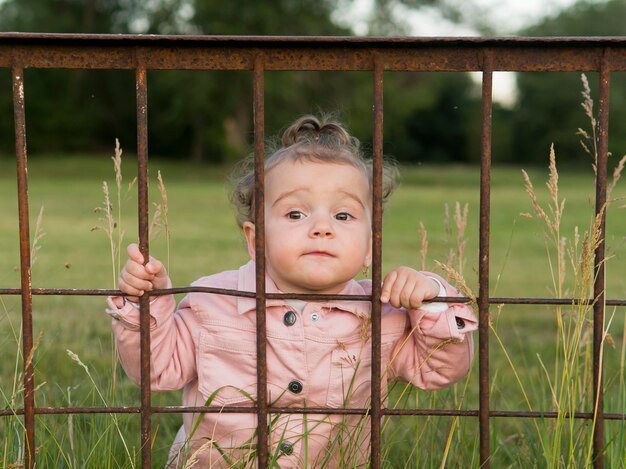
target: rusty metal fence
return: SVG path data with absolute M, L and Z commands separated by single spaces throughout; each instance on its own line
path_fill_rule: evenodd
M 33 295 L 65 295 L 104 296 L 120 294 L 115 290 L 92 290 L 32 288 L 27 166 L 27 129 L 25 119 L 25 97 L 28 93 L 23 71 L 28 68 L 107 69 L 135 70 L 136 76 L 136 103 L 139 205 L 138 209 L 140 249 L 146 258 L 149 250 L 147 173 L 148 169 L 147 111 L 148 107 L 147 70 L 232 70 L 253 71 L 254 134 L 256 202 L 256 294 L 226 290 L 193 287 L 154 291 L 153 295 L 199 291 L 257 298 L 257 328 L 258 400 L 253 408 L 152 406 L 149 384 L 150 361 L 149 296 L 141 297 L 141 406 L 129 407 L 35 407 L 34 394 L 35 386 L 33 360 L 25 360 L 23 409 L 0 410 L 0 416 L 23 415 L 25 467 L 36 467 L 36 415 L 96 413 L 141 414 L 142 467 L 151 467 L 151 416 L 160 413 L 217 412 L 255 412 L 260 422 L 267 422 L 269 413 L 354 413 L 371 416 L 371 468 L 380 468 L 381 418 L 387 415 L 433 415 L 477 417 L 479 423 L 481 467 L 490 467 L 491 419 L 497 417 L 556 418 L 557 412 L 498 411 L 490 408 L 489 329 L 489 306 L 495 304 L 570 305 L 577 302 L 593 303 L 593 364 L 594 412 L 578 412 L 572 417 L 593 421 L 594 467 L 604 467 L 605 420 L 626 420 L 626 413 L 604 413 L 604 391 L 602 379 L 602 355 L 605 306 L 626 306 L 626 299 L 605 299 L 605 242 L 601 241 L 595 253 L 596 272 L 593 299 L 508 297 L 489 297 L 492 80 L 494 71 L 579 71 L 599 73 L 599 124 L 595 211 L 601 213 L 607 198 L 607 170 L 610 73 L 626 70 L 626 38 L 465 38 L 247 37 L 85 35 L 1 33 L 0 38 L 0 66 L 12 72 L 17 169 L 21 275 L 21 289 L 0 288 L 0 295 L 22 295 L 23 357 L 30 357 L 33 350 Z M 332 299 L 338 295 L 282 295 L 265 293 L 263 186 L 264 132 L 264 73 L 279 70 L 366 71 L 373 75 L 373 142 L 374 172 L 372 296 L 338 298 L 372 301 L 372 400 L 370 409 L 271 408 L 266 396 L 267 379 L 265 302 L 271 298 Z M 480 323 L 478 336 L 479 406 L 476 410 L 392 409 L 381 406 L 381 305 L 375 299 L 380 297 L 382 239 L 381 176 L 382 171 L 383 73 L 397 71 L 446 72 L 482 72 L 482 102 L 478 306 Z M 268 467 L 268 425 L 258 425 L 258 467 Z M 601 230 L 606 229 L 603 212 Z

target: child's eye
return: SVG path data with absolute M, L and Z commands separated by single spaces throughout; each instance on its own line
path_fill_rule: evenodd
M 336 213 L 335 217 L 337 220 L 344 221 L 348 221 L 355 218 L 349 213 L 347 212 L 341 212 L 337 214 Z
M 287 213 L 287 218 L 293 220 L 299 220 L 304 218 L 304 214 L 300 211 L 294 210 Z

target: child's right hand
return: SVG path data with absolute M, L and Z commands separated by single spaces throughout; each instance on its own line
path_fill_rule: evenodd
M 138 297 L 144 294 L 144 292 L 168 287 L 168 279 L 166 270 L 163 264 L 155 258 L 151 257 L 146 265 L 144 265 L 144 258 L 139 249 L 138 244 L 134 243 L 127 246 L 127 253 L 129 258 L 120 273 L 119 280 L 119 289 L 127 295 L 127 300 L 134 302 L 138 302 Z

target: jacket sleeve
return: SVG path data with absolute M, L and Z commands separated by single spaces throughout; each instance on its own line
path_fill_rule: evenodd
M 389 379 L 401 379 L 423 389 L 430 390 L 446 387 L 462 379 L 469 371 L 473 357 L 473 341 L 472 332 L 477 329 L 477 320 L 470 306 L 462 303 L 438 303 L 436 308 L 426 306 L 413 310 L 402 310 L 408 317 L 408 327 L 404 335 L 395 343 L 390 356 Z M 433 277 L 441 283 L 449 297 L 459 296 L 458 292 L 440 277 L 431 273 L 424 272 L 425 275 Z
M 179 389 L 196 377 L 196 360 L 194 331 L 198 330 L 196 317 L 189 305 L 188 296 L 183 299 L 177 311 L 173 295 L 159 297 L 150 304 L 150 382 L 152 391 Z M 128 376 L 136 383 L 140 384 L 140 335 L 139 330 L 140 312 L 137 307 L 126 301 L 122 307 L 117 306 L 119 298 L 108 298 L 106 311 L 112 318 L 112 327 L 121 364 Z

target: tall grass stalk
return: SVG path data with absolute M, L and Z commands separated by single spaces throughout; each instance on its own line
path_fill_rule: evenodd
M 135 446 L 129 439 L 136 440 L 139 426 L 130 419 L 113 414 L 101 415 L 68 415 L 63 423 L 50 416 L 38 416 L 36 423 L 38 446 L 36 450 L 38 467 L 108 467 L 135 468 L 140 455 Z M 117 274 L 121 266 L 124 237 L 124 231 L 122 225 L 123 207 L 127 194 L 123 186 L 122 163 L 122 151 L 117 139 L 113 159 L 115 178 L 115 190 L 112 194 L 107 181 L 102 182 L 103 204 L 94 210 L 99 214 L 98 225 L 91 230 L 105 231 L 109 245 L 114 287 L 117 282 Z M 12 315 L 1 296 L 0 301 L 12 345 L 17 352 L 13 365 L 13 378 L 10 386 L 6 379 L 0 389 L 0 398 L 5 409 L 18 409 L 23 407 L 23 367 L 32 364 L 38 374 L 36 355 L 43 336 L 43 330 L 39 333 L 32 350 L 26 358 L 21 355 L 22 332 L 14 327 Z M 91 406 L 107 407 L 118 398 L 117 384 L 118 363 L 115 350 L 111 351 L 111 374 L 103 381 L 110 384 L 109 388 L 100 385 L 87 365 L 74 353 L 68 350 L 68 356 L 84 370 L 87 380 L 66 388 L 65 397 L 68 406 L 82 406 L 91 395 Z M 24 420 L 17 414 L 0 419 L 0 432 L 2 439 L 0 467 L 24 467 Z M 31 265 L 35 265 L 41 252 L 41 243 L 45 235 L 43 228 L 44 207 L 40 208 L 31 245 Z M 35 388 L 35 393 L 50 386 L 42 379 Z M 38 404 L 47 399 L 47 392 L 37 393 Z M 161 179 L 162 198 L 165 189 Z M 134 184 L 134 180 L 128 186 L 128 192 Z
M 31 268 L 37 261 L 37 257 L 39 252 L 41 248 L 41 242 L 46 234 L 43 230 L 43 224 L 44 206 L 42 205 L 39 212 L 38 216 L 36 220 L 34 236 L 33 240 L 31 244 Z
M 126 191 L 123 188 L 122 155 L 123 151 L 117 138 L 115 144 L 114 154 L 111 158 L 114 166 L 115 184 L 115 208 L 113 204 L 108 183 L 104 180 L 102 184 L 103 201 L 102 205 L 94 209 L 95 212 L 103 215 L 98 218 L 99 224 L 93 227 L 92 231 L 100 230 L 105 232 L 109 243 L 111 258 L 112 278 L 112 282 L 114 289 L 117 285 L 117 275 L 121 269 L 122 261 L 122 256 L 125 233 L 122 224 L 123 201 L 133 187 L 137 179 L 135 178 L 129 183 Z
M 384 467 L 402 467 L 406 468 L 421 467 L 441 468 L 460 464 L 455 449 L 462 444 L 464 436 L 459 431 L 459 417 L 452 417 L 449 424 L 445 426 L 438 424 L 437 420 L 429 416 L 425 418 L 414 417 L 407 423 L 395 417 L 386 417 L 382 424 L 383 438 L 382 459 Z M 469 204 L 462 205 L 458 200 L 455 204 L 454 215 L 451 216 L 448 204 L 444 204 L 444 234 L 448 254 L 446 263 L 434 262 L 471 302 L 476 303 L 476 298 L 463 277 L 463 271 L 466 266 L 465 250 L 466 246 L 466 232 Z M 408 406 L 417 409 L 426 405 L 431 408 L 437 408 L 442 405 L 460 410 L 464 405 L 471 381 L 471 371 L 463 381 L 439 393 L 423 393 L 407 383 L 395 383 L 390 386 L 388 408 L 403 408 Z M 419 268 L 425 271 L 428 252 L 428 232 L 424 224 L 420 222 L 419 229 Z M 446 347 L 448 343 L 443 341 L 436 350 Z M 389 367 L 393 364 L 395 357 L 391 357 Z M 400 349 L 406 344 L 399 344 Z M 447 397 L 441 398 L 440 393 Z M 390 370 L 384 370 L 384 375 Z M 428 401 L 421 404 L 421 400 Z
M 12 339 L 15 344 L 16 356 L 14 362 L 10 396 L 0 387 L 0 396 L 3 402 L 3 407 L 14 411 L 23 406 L 24 389 L 24 374 L 22 370 L 28 367 L 34 362 L 35 353 L 39 346 L 43 335 L 41 331 L 34 342 L 31 350 L 25 360 L 22 354 L 22 328 L 17 332 L 10 317 L 9 311 L 2 297 L 0 297 L 4 318 L 11 332 Z M 6 419 L 7 432 L 3 444 L 2 467 L 23 467 L 24 453 L 23 449 L 24 443 L 22 436 L 26 430 L 22 418 L 15 413 Z M 46 234 L 43 228 L 44 206 L 41 206 L 35 223 L 35 228 L 30 248 L 31 256 L 31 269 L 37 262 L 42 245 L 42 241 Z M 35 392 L 47 383 L 42 382 L 32 391 Z M 14 456 L 13 461 L 9 463 L 12 453 Z
M 452 224 L 448 204 L 445 204 L 444 217 L 444 226 L 449 248 L 448 256 L 446 264 L 462 275 L 463 274 L 466 260 L 465 256 L 466 242 L 466 233 L 469 204 L 465 202 L 462 211 L 460 201 L 455 202 L 455 210 L 452 219 Z M 456 229 L 456 234 L 454 233 L 453 224 Z
M 160 203 L 153 203 L 154 207 L 154 211 L 151 223 L 150 224 L 150 235 L 151 239 L 157 237 L 162 230 L 164 232 L 166 243 L 166 261 L 165 265 L 168 271 L 170 267 L 170 256 L 171 234 L 169 220 L 169 209 L 167 192 L 160 169 L 157 173 L 157 179 L 160 198 Z
M 593 424 L 599 411 L 593 406 L 598 389 L 593 389 L 593 345 L 592 338 L 593 308 L 597 298 L 593 297 L 593 286 L 596 279 L 595 251 L 602 241 L 604 234 L 601 229 L 603 219 L 607 206 L 601 208 L 598 214 L 590 217 L 589 227 L 581 234 L 576 227 L 569 240 L 563 235 L 561 227 L 566 201 L 559 196 L 559 175 L 557 170 L 555 150 L 552 145 L 549 156 L 548 201 L 544 208 L 527 172 L 522 171 L 525 189 L 531 201 L 532 211 L 522 215 L 540 221 L 544 235 L 544 242 L 553 295 L 558 298 L 569 296 L 580 300 L 569 306 L 555 306 L 554 313 L 557 331 L 552 371 L 548 370 L 544 359 L 538 353 L 537 358 L 544 373 L 544 379 L 550 394 L 550 408 L 558 413 L 556 419 L 543 419 L 540 427 L 535 421 L 535 427 L 543 452 L 543 464 L 548 468 L 566 467 L 590 467 L 593 459 L 593 425 L 589 429 L 581 428 L 573 416 L 577 412 L 593 409 Z M 583 107 L 591 125 L 590 133 L 581 129 L 577 132 L 587 140 L 581 145 L 593 158 L 592 168 L 597 172 L 596 120 L 593 114 L 593 104 L 587 80 L 583 74 Z M 532 407 L 525 387 L 503 342 L 494 329 L 495 335 L 512 369 L 528 407 Z M 609 190 L 613 189 L 620 177 L 626 157 L 623 157 L 616 168 Z M 608 333 L 609 322 L 605 326 L 603 343 L 613 341 Z M 623 376 L 623 359 L 619 375 Z M 566 284 L 568 274 L 572 279 Z M 591 305 L 585 301 L 592 298 Z
M 82 367 L 101 403 L 104 407 L 108 407 L 107 401 L 93 378 L 89 369 L 80 359 L 78 355 L 70 350 L 67 350 L 68 356 L 80 366 Z M 131 467 L 135 467 L 133 463 L 132 464 L 133 459 L 124 435 L 120 427 L 117 415 L 113 413 L 111 416 L 115 429 L 123 445 L 127 459 L 131 463 Z
M 500 457 L 504 453 L 520 467 L 578 467 L 591 465 L 593 433 L 571 417 L 575 411 L 588 411 L 593 408 L 592 399 L 597 390 L 592 388 L 591 304 L 553 308 L 557 342 L 551 352 L 536 354 L 541 386 L 546 395 L 543 401 L 524 371 L 493 322 L 489 325 L 513 375 L 505 391 L 518 387 L 528 410 L 556 410 L 558 419 L 533 419 L 534 430 L 527 434 L 520 432 L 503 439 L 504 445 L 498 444 L 494 456 Z M 62 423 L 48 416 L 37 418 L 38 465 L 42 467 L 135 467 L 139 457 L 132 439 L 139 433 L 138 425 L 127 425 L 124 417 L 115 417 L 70 415 Z M 551 288 L 555 296 L 586 299 L 593 296 L 592 284 L 594 279 L 593 252 L 601 236 L 597 225 L 599 220 L 590 214 L 587 230 L 565 232 L 561 227 L 562 218 L 568 215 L 564 200 L 559 192 L 559 176 L 552 148 L 549 175 L 549 197 L 546 203 L 532 185 L 531 178 L 524 175 L 524 184 L 531 202 L 531 218 L 540 222 L 544 232 L 546 258 L 551 274 Z M 477 437 L 473 427 L 468 431 L 462 427 L 463 419 L 455 418 L 448 420 L 433 417 L 389 418 L 383 422 L 383 467 L 477 467 Z M 117 141 L 114 160 L 115 186 L 103 184 L 104 204 L 99 208 L 101 229 L 107 232 L 115 285 L 123 254 L 122 206 L 125 201 L 122 174 L 121 149 Z M 466 264 L 463 258 L 466 247 L 458 241 L 467 216 L 467 207 L 457 202 L 454 206 L 446 207 L 444 240 L 448 245 L 442 256 L 447 262 L 438 265 L 463 294 L 475 300 L 474 294 L 464 280 Z M 68 405 L 81 405 L 89 397 L 93 405 L 112 405 L 122 394 L 116 389 L 119 366 L 112 346 L 110 382 L 106 369 L 103 380 L 88 367 L 85 379 L 64 391 Z M 21 354 L 21 330 L 10 321 L 8 308 L 0 297 L 6 319 L 9 345 L 17 350 L 15 359 L 8 364 L 12 378 L 3 381 L 0 393 L 4 408 L 17 409 L 23 405 L 23 362 L 33 360 L 36 366 L 41 351 L 36 340 L 37 352 L 24 359 Z M 390 406 L 463 408 L 467 393 L 469 379 L 453 388 L 437 393 L 425 393 L 401 384 L 391 388 Z M 0 419 L 2 439 L 0 462 L 1 467 L 20 467 L 23 463 L 23 418 L 14 415 Z M 328 444 L 342 455 L 348 468 L 351 452 L 363 450 L 357 446 L 369 423 L 367 416 L 355 423 L 346 419 L 339 424 L 339 434 Z M 161 199 L 156 206 L 150 236 L 165 231 L 168 265 L 170 257 L 170 238 L 166 195 L 160 171 L 158 178 Z M 620 409 L 626 408 L 626 329 L 623 329 L 617 381 L 618 392 L 606 397 Z M 607 443 L 608 464 L 624 467 L 624 426 Z M 589 131 L 580 131 L 595 167 L 597 123 L 593 120 Z M 244 448 L 244 460 L 239 464 L 231 458 L 233 467 L 253 466 L 256 455 L 254 435 Z M 35 264 L 43 235 L 43 206 L 40 211 L 31 249 Z M 607 189 L 610 204 L 617 200 L 611 198 L 626 163 L 625 155 L 616 166 Z M 426 269 L 428 234 L 420 223 L 419 237 L 421 248 L 418 262 L 422 270 Z M 210 438 L 202 448 L 188 455 L 187 466 L 214 442 Z M 306 449 L 307 435 L 314 431 L 315 421 L 307 419 L 303 436 Z M 604 332 L 604 340 L 608 346 L 612 340 L 608 331 L 614 319 L 610 316 Z M 593 117 L 593 104 L 588 90 L 589 100 L 582 107 Z M 522 443 L 522 448 L 508 451 L 506 442 Z M 492 385 L 494 390 L 501 371 L 496 370 Z M 271 461 L 281 464 L 277 454 L 272 454 Z M 100 383 L 113 383 L 105 392 Z M 492 434 L 494 448 L 500 434 Z M 49 385 L 44 381 L 38 384 L 38 390 Z M 230 448 L 220 448 L 226 458 Z M 46 394 L 37 395 L 39 405 Z M 278 425 L 278 421 L 272 420 L 269 425 Z M 464 452 L 454 454 L 458 447 Z
M 122 150 L 118 139 L 116 137 L 114 155 L 112 158 L 114 164 L 114 168 L 116 183 L 117 207 L 117 242 L 115 246 L 115 251 L 117 255 L 117 265 L 118 269 L 121 265 L 121 261 L 122 245 L 124 233 L 122 226 L 122 183 L 123 179 L 122 172 Z
M 116 267 L 118 264 L 118 256 L 115 238 L 115 231 L 117 227 L 113 214 L 113 207 L 111 203 L 108 183 L 105 180 L 102 184 L 102 189 L 104 197 L 103 205 L 94 209 L 97 213 L 104 213 L 99 219 L 100 224 L 92 228 L 92 231 L 99 230 L 103 230 L 106 234 L 109 241 L 112 270 L 112 284 L 114 288 L 117 284 L 117 275 L 119 271 Z

